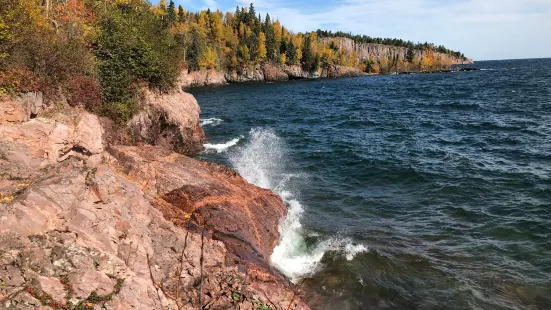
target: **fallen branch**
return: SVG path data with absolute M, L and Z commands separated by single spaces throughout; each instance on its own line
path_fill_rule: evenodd
M 198 309 L 203 309 L 203 283 L 203 279 L 204 259 L 204 239 L 205 227 L 203 224 L 203 228 L 201 236 L 201 246 L 200 265 L 200 291 L 199 300 L 200 308 Z
M 185 240 L 184 242 L 184 246 L 181 253 L 180 262 L 180 268 L 178 272 L 178 278 L 176 288 L 176 302 L 178 309 L 180 309 L 179 300 L 179 292 L 181 280 L 181 275 L 183 271 L 183 260 L 184 258 L 187 245 L 187 240 L 189 232 L 186 232 Z

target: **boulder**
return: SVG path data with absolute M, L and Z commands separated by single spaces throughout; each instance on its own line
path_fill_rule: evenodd
M 42 93 L 27 93 L 15 98 L 5 97 L 0 98 L 0 124 L 9 123 L 19 123 L 28 121 L 39 113 L 44 108 Z
M 187 70 L 183 70 L 180 75 L 177 83 L 179 87 L 184 89 L 192 87 L 209 86 L 217 86 L 226 84 L 226 80 L 223 74 L 213 69 L 205 70 L 191 72 L 191 73 Z
M 150 190 L 164 201 L 178 210 L 179 218 L 177 222 L 185 226 L 190 224 L 207 227 L 215 239 L 222 240 L 237 260 L 261 265 L 268 268 L 269 257 L 279 240 L 278 225 L 288 211 L 280 197 L 267 190 L 252 185 L 232 170 L 224 166 L 205 162 L 177 155 L 161 148 L 148 146 L 141 147 L 113 146 L 109 151 L 123 165 L 122 170 L 134 180 Z M 168 213 L 167 218 L 178 219 L 177 214 Z
M 142 145 L 146 144 L 150 145 L 161 146 L 185 155 L 193 155 L 203 150 L 203 145 L 206 141 L 206 137 L 200 125 L 200 121 L 199 116 L 201 111 L 195 98 L 190 94 L 179 91 L 163 94 L 156 93 L 149 90 L 144 90 L 144 100 L 145 106 L 144 110 L 134 116 L 127 124 L 127 129 L 134 145 Z
M 248 65 L 238 69 L 234 69 L 226 72 L 225 77 L 227 81 L 232 83 L 245 82 L 264 81 L 265 79 L 263 70 L 260 64 L 254 65 Z
M 289 80 L 289 75 L 285 73 L 285 72 L 280 66 L 276 66 L 272 64 L 266 64 L 262 65 L 263 74 L 266 81 L 284 81 Z

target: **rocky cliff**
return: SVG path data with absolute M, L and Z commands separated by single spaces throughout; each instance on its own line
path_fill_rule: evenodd
M 231 83 L 271 81 L 282 81 L 298 79 L 332 78 L 347 77 L 358 77 L 366 74 L 355 68 L 340 66 L 330 66 L 326 68 L 321 68 L 314 72 L 308 72 L 303 70 L 301 66 L 297 65 L 276 65 L 268 63 L 251 65 L 223 72 L 218 72 L 214 70 L 207 70 L 197 71 L 190 73 L 184 71 L 179 78 L 180 84 L 184 89 L 199 86 L 216 86 Z
M 243 309 L 309 309 L 301 300 L 299 291 L 270 267 L 268 258 L 279 239 L 278 224 L 286 215 L 286 207 L 279 197 L 267 190 L 251 185 L 229 168 L 193 159 L 175 152 L 190 154 L 199 150 L 204 134 L 195 124 L 199 121 L 198 108 L 189 95 L 179 92 L 163 95 L 146 93 L 147 106 L 142 115 L 128 125 L 138 130 L 139 145 L 117 145 L 117 133 L 96 115 L 73 108 L 30 115 L 27 101 L 0 100 L 0 129 L 0 309 L 225 309 L 237 307 Z M 174 127 L 169 131 L 161 126 L 150 129 L 148 124 L 158 117 Z M 147 144 L 165 139 L 169 142 L 179 140 L 188 147 L 179 149 L 172 143 Z M 12 117 L 15 105 L 23 117 L 16 120 Z
M 407 58 L 408 48 L 372 43 L 356 43 L 353 39 L 339 37 L 337 38 L 323 38 L 321 41 L 328 45 L 331 42 L 340 49 L 344 49 L 350 52 L 355 52 L 362 61 L 370 58 L 378 60 L 379 59 L 401 59 L 403 60 Z M 471 59 L 464 59 L 438 53 L 436 55 L 449 57 L 453 60 L 454 64 L 472 64 L 475 62 Z M 414 58 L 420 59 L 425 55 L 426 51 L 416 50 L 414 52 Z

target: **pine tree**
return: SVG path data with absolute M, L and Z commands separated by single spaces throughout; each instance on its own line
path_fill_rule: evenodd
M 309 35 L 305 35 L 302 51 L 302 56 L 301 60 L 303 67 L 304 70 L 308 71 L 312 71 L 314 68 L 314 62 L 315 60 L 312 51 L 311 41 Z
M 250 6 L 248 13 L 249 19 L 248 17 L 249 26 L 251 26 L 251 28 L 255 28 L 253 27 L 255 26 L 257 17 L 256 16 L 256 12 L 253 3 L 251 3 Z
M 170 25 L 172 25 L 176 22 L 177 14 L 176 16 L 175 4 L 173 0 L 171 0 L 168 7 L 168 21 Z
M 185 21 L 185 13 L 184 8 L 180 5 L 179 4 L 178 11 L 178 19 L 180 23 L 184 23 Z
M 287 46 L 286 44 L 287 49 L 286 53 L 287 59 L 287 64 L 289 65 L 293 65 L 297 63 L 297 53 L 296 48 L 292 42 L 288 42 Z
M 276 41 L 274 29 L 269 14 L 268 15 L 267 13 L 266 18 L 264 25 L 264 30 L 266 37 L 266 42 L 267 56 L 269 60 L 273 61 L 277 61 L 279 57 L 276 46 Z

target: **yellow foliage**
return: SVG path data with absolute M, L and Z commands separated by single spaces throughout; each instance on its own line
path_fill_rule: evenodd
M 199 61 L 199 65 L 201 69 L 213 69 L 217 67 L 218 58 L 218 54 L 211 47 L 207 47 L 206 51 L 200 57 Z
M 264 33 L 260 31 L 258 45 L 255 55 L 257 61 L 265 61 L 267 56 L 267 52 L 265 42 L 266 44 L 266 37 Z
M 282 53 L 279 58 L 279 63 L 284 64 L 286 63 L 287 57 L 286 59 L 286 54 L 284 53 Z
M 3 194 L 0 194 L 0 203 L 5 203 L 3 204 L 10 203 L 15 199 L 15 196 L 11 195 L 4 196 Z

